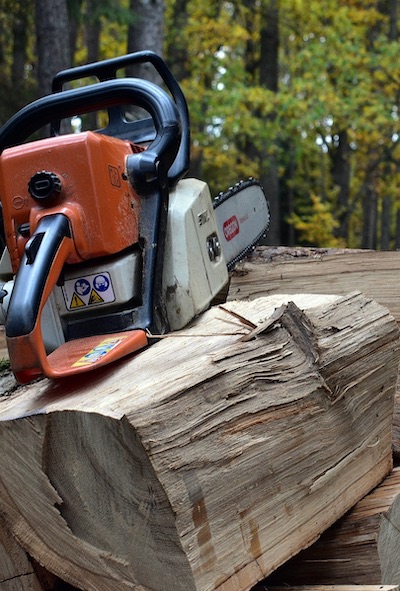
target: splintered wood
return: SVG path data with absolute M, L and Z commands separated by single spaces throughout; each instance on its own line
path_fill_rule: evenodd
M 394 393 L 400 352 L 397 324 L 385 308 L 356 292 L 347 296 L 278 296 L 225 304 L 236 316 L 216 307 L 200 317 L 180 338 L 165 338 L 137 356 L 96 373 L 58 382 L 40 381 L 0 401 L 0 511 L 8 532 L 13 535 L 25 552 L 51 573 L 80 589 L 95 591 L 126 590 L 179 591 L 246 591 L 314 540 L 376 485 L 391 471 L 391 427 Z
M 4 524 L 0 518 L 0 591 L 43 591 L 28 557 L 12 535 L 4 526 Z

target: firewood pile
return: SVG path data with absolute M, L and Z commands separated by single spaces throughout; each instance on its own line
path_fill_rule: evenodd
M 305 251 L 279 252 L 261 248 L 233 274 L 227 301 L 210 309 L 184 330 L 164 338 L 145 351 L 97 372 L 54 382 L 45 379 L 19 388 L 5 375 L 0 400 L 0 591 L 120 590 L 157 591 L 242 591 L 272 589 L 331 591 L 397 591 L 400 584 L 400 409 L 396 387 L 400 355 L 397 253 Z

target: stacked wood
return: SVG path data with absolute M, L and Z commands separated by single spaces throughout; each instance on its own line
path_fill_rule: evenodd
M 347 250 L 306 248 L 266 247 L 258 247 L 248 260 L 235 268 L 232 276 L 228 299 L 251 299 L 279 293 L 292 294 L 300 293 L 344 295 L 356 289 L 388 308 L 397 321 L 400 322 L 400 252 L 381 252 L 365 250 Z
M 300 585 L 339 585 L 351 583 L 361 585 L 400 584 L 400 468 L 396 467 L 381 485 L 357 503 L 353 509 L 325 532 L 315 544 L 303 551 L 276 571 L 265 583 L 269 590 L 271 584 Z
M 345 297 L 315 296 L 266 297 L 250 302 L 230 302 L 225 309 L 213 308 L 177 336 L 164 339 L 132 359 L 122 361 L 95 374 L 54 382 L 42 380 L 0 401 L 0 511 L 8 531 L 28 555 L 49 572 L 79 589 L 103 591 L 128 589 L 162 591 L 246 591 L 316 539 L 387 475 L 392 467 L 391 430 L 394 391 L 400 354 L 397 324 L 387 310 L 368 297 L 353 293 Z

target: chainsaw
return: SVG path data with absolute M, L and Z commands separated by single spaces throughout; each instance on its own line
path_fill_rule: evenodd
M 52 93 L 29 104 L 14 115 L 0 130 L 0 193 L 6 247 L 0 261 L 0 321 L 4 324 L 11 367 L 19 383 L 27 383 L 39 377 L 58 378 L 92 370 L 145 348 L 154 340 L 149 337 L 181 329 L 207 308 L 228 282 L 230 269 L 255 245 L 268 229 L 270 214 L 267 199 L 259 183 L 253 179 L 244 180 L 212 200 L 207 183 L 187 176 L 189 166 L 190 130 L 187 103 L 179 85 L 164 61 L 156 54 L 145 51 L 61 71 L 54 77 Z M 91 112 L 99 112 L 108 119 L 101 129 L 61 134 L 62 123 L 79 116 L 82 122 Z M 120 73 L 130 65 L 149 61 L 163 80 L 163 86 Z M 38 131 L 50 127 L 47 138 L 37 139 Z M 95 77 L 95 83 L 83 85 L 82 80 Z M 75 81 L 80 81 L 81 86 L 64 89 Z M 137 118 L 138 109 L 146 116 Z

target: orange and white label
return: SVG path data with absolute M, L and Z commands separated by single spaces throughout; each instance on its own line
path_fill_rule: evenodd
M 227 220 L 223 223 L 223 232 L 226 240 L 228 241 L 232 240 L 235 236 L 239 234 L 240 229 L 239 225 L 239 221 L 235 215 L 233 215 Z

